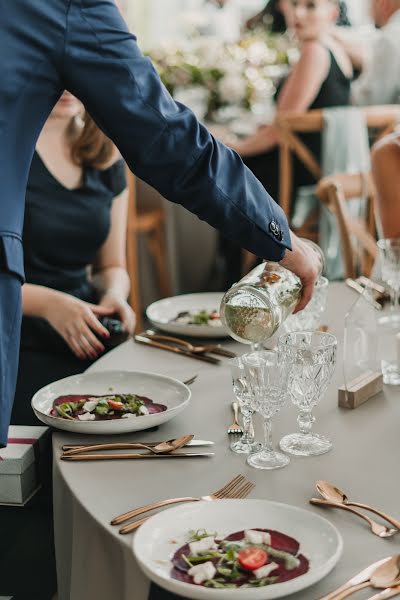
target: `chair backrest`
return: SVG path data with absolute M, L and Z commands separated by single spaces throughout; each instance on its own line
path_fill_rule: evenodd
M 353 278 L 361 274 L 370 276 L 377 254 L 375 234 L 376 226 L 375 222 L 374 205 L 376 194 L 375 187 L 371 175 L 367 173 L 352 174 L 339 175 L 323 178 L 318 184 L 316 194 L 320 200 L 336 218 L 341 238 L 342 252 L 346 278 Z M 361 197 L 367 199 L 367 208 L 365 220 L 357 219 L 349 215 L 347 201 Z
M 136 331 L 141 331 L 143 327 L 142 318 L 142 310 L 140 297 L 139 284 L 138 252 L 137 245 L 137 221 L 138 217 L 137 212 L 136 185 L 136 179 L 132 172 L 127 167 L 126 171 L 127 175 L 129 194 L 129 199 L 127 225 L 127 242 L 126 246 L 127 260 L 127 269 L 131 283 L 129 302 L 136 314 Z
M 280 180 L 279 203 L 288 217 L 291 213 L 291 209 L 293 182 L 292 154 L 296 155 L 318 182 L 322 176 L 322 170 L 318 160 L 302 141 L 298 134 L 322 132 L 324 127 L 323 110 L 314 110 L 305 113 L 289 114 L 277 117 L 275 125 L 279 132 L 280 140 L 280 171 L 279 176 Z M 365 107 L 360 109 L 364 115 L 368 129 L 377 132 L 376 139 L 391 132 L 400 121 L 400 105 L 395 105 Z

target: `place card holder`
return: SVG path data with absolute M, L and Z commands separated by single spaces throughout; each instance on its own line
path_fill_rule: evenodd
M 377 353 L 377 342 L 378 332 L 377 313 L 373 305 L 371 291 L 366 288 L 363 294 L 357 298 L 346 315 L 345 320 L 343 358 L 342 364 L 344 384 L 338 389 L 338 406 L 353 410 L 383 390 L 383 379 Z

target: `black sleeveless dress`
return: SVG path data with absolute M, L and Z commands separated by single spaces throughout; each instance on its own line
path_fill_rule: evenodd
M 329 72 L 312 104 L 310 105 L 309 110 L 330 108 L 342 106 L 349 106 L 351 102 L 351 79 L 344 74 L 337 62 L 333 52 L 329 49 L 330 63 Z M 279 148 L 277 147 L 269 151 L 254 156 L 242 158 L 244 162 L 260 181 L 271 196 L 278 202 L 279 196 Z M 221 237 L 220 242 L 220 250 L 225 262 L 225 276 L 224 287 L 227 288 L 240 278 L 241 247 Z M 293 199 L 296 198 L 298 187 L 312 185 L 317 183 L 311 174 L 297 158 L 293 156 L 293 173 L 294 177 L 293 188 Z M 300 136 L 302 140 L 320 162 L 321 159 L 321 133 L 311 133 Z
M 126 187 L 124 161 L 119 161 L 109 168 L 102 171 L 92 168 L 85 169 L 82 183 L 79 188 L 71 190 L 62 185 L 46 167 L 39 155 L 35 153 L 32 162 L 26 194 L 26 206 L 23 237 L 26 282 L 51 288 L 67 293 L 88 302 L 98 302 L 96 291 L 88 277 L 88 267 L 93 261 L 109 233 L 112 202 Z M 38 389 L 55 380 L 84 371 L 92 363 L 77 358 L 60 335 L 43 318 L 23 317 L 21 334 L 20 363 L 12 419 L 13 424 L 27 425 L 39 424 L 30 407 L 31 397 Z

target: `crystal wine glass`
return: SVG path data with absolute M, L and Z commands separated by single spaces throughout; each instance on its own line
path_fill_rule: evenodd
M 319 332 L 294 332 L 279 337 L 279 352 L 280 362 L 288 368 L 288 390 L 293 403 L 299 408 L 298 422 L 301 433 L 289 434 L 280 441 L 280 448 L 290 454 L 302 456 L 319 455 L 331 450 L 332 444 L 326 437 L 311 432 L 315 418 L 312 414 L 312 409 L 320 401 L 330 382 L 335 368 L 337 343 L 336 338 L 331 334 Z
M 245 368 L 243 363 L 242 356 L 229 360 L 231 371 L 233 388 L 234 394 L 238 401 L 243 418 L 243 436 L 237 441 L 232 443 L 230 447 L 233 452 L 244 454 L 249 454 L 260 449 L 260 444 L 255 443 L 254 429 L 252 425 L 252 419 L 254 411 L 250 401 L 250 394 L 246 378 Z
M 252 406 L 263 418 L 265 444 L 259 452 L 250 455 L 247 460 L 250 466 L 260 469 L 276 469 L 286 466 L 290 461 L 289 457 L 279 452 L 275 451 L 272 445 L 272 417 L 282 408 L 287 396 L 287 384 L 285 371 L 278 362 L 278 353 L 269 351 L 262 351 L 244 355 L 243 360 Z
M 391 314 L 380 319 L 380 323 L 391 323 L 400 326 L 400 313 L 399 308 L 400 286 L 400 238 L 394 238 L 390 239 L 380 239 L 377 243 L 380 252 L 382 275 L 382 280 L 387 283 L 390 289 L 391 301 Z

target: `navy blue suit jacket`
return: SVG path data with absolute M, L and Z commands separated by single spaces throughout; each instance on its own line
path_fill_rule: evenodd
M 97 123 L 116 144 L 133 172 L 157 189 L 166 198 L 183 206 L 259 256 L 279 261 L 291 243 L 285 215 L 234 152 L 215 140 L 186 107 L 174 102 L 160 81 L 149 60 L 143 56 L 112 0 L 0 0 L 0 243 L 0 270 L 23 280 L 23 261 L 21 241 L 25 192 L 30 163 L 38 135 L 52 108 L 64 89 L 68 89 L 82 101 Z M 11 399 L 3 386 L 10 365 L 14 373 L 18 353 L 4 341 L 0 348 L 0 444 L 4 441 Z M 0 316 L 0 336 L 4 324 Z

